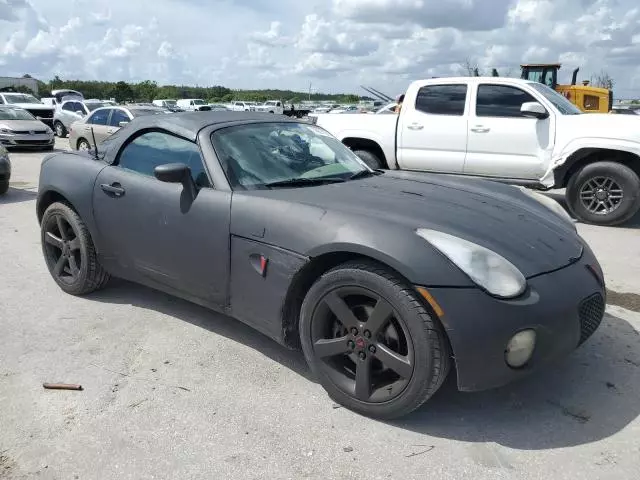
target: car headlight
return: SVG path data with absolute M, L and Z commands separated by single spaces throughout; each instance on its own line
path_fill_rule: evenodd
M 510 262 L 498 254 L 486 248 L 458 237 L 434 230 L 421 228 L 416 230 L 417 234 L 438 250 L 466 274 L 472 281 L 492 295 L 501 298 L 512 298 L 520 295 L 526 290 L 526 280 L 523 274 Z
M 565 220 L 572 224 L 572 225 L 575 230 L 575 224 L 574 220 L 564 208 L 557 202 L 551 198 L 529 189 L 523 187 L 519 187 L 523 193 L 532 198 L 536 200 L 551 210 Z
M 9 134 L 13 133 L 12 130 L 5 128 L 0 128 L 0 133 L 5 134 Z

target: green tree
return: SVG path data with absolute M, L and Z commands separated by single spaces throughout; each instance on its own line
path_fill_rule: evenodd
M 150 102 L 157 98 L 158 90 L 158 86 L 156 82 L 148 80 L 146 80 L 133 86 L 134 96 L 136 100 L 147 102 Z
M 133 99 L 134 93 L 132 87 L 127 83 L 123 81 L 119 81 L 113 86 L 109 95 L 115 98 L 117 102 L 129 101 Z

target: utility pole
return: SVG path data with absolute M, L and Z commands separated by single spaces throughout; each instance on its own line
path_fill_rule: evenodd
M 310 103 L 311 100 L 311 96 L 312 82 L 310 82 L 309 87 L 309 92 L 308 99 Z

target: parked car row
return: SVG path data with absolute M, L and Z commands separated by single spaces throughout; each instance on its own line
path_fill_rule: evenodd
M 5 148 L 38 148 L 48 150 L 53 149 L 55 140 L 52 129 L 27 110 L 21 107 L 12 104 L 8 105 L 0 105 L 0 145 Z

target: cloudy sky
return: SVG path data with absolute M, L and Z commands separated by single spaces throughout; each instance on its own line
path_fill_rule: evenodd
M 133 80 L 153 79 L 159 82 L 207 85 L 220 84 L 234 88 L 287 88 L 331 92 L 361 92 L 359 85 L 369 85 L 393 95 L 403 90 L 411 79 L 460 73 L 460 64 L 470 57 L 483 66 L 517 74 L 521 61 L 563 62 L 560 80 L 568 81 L 574 66 L 581 66 L 580 80 L 604 69 L 616 80 L 616 97 L 640 97 L 640 2 L 633 0 L 157 0 L 144 6 L 142 0 L 0 0 L 0 75 L 29 74 L 45 80 L 57 74 L 62 78 Z

